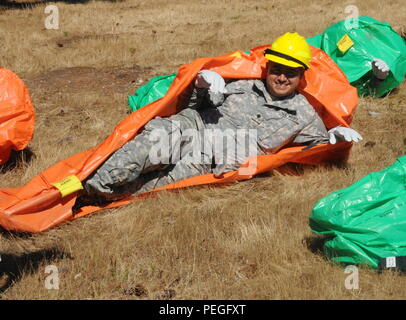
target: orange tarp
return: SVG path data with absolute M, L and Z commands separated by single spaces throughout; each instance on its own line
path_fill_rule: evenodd
M 148 121 L 156 116 L 168 116 L 177 112 L 184 102 L 184 98 L 190 90 L 192 82 L 200 70 L 209 69 L 217 72 L 226 79 L 264 78 L 266 60 L 261 52 L 269 45 L 252 49 L 250 56 L 240 50 L 219 57 L 198 59 L 189 64 L 181 66 L 174 81 L 165 96 L 127 116 L 104 142 L 89 150 L 75 155 L 60 162 L 36 176 L 26 185 L 20 188 L 0 190 L 0 225 L 10 230 L 33 232 L 42 232 L 63 222 L 78 218 L 100 209 L 119 206 L 142 198 L 142 196 L 132 197 L 112 203 L 104 207 L 92 206 L 83 207 L 78 213 L 72 214 L 72 208 L 78 195 L 74 193 L 62 198 L 59 191 L 51 185 L 71 175 L 75 175 L 82 181 L 101 165 L 112 153 L 134 137 Z M 346 77 L 338 67 L 322 50 L 312 47 L 313 56 L 310 69 L 306 71 L 305 78 L 300 85 L 300 91 L 306 95 L 329 128 L 339 125 L 349 126 L 358 101 L 356 89 L 349 84 Z M 249 179 L 256 174 L 268 171 L 289 162 L 308 164 L 322 164 L 335 160 L 347 160 L 352 143 L 343 142 L 335 145 L 319 145 L 305 151 L 302 146 L 285 148 L 274 154 L 259 156 L 253 159 L 257 161 L 254 170 L 248 172 L 236 171 L 228 172 L 218 179 L 211 174 L 194 177 L 153 190 L 181 188 L 196 185 L 227 182 L 237 180 Z
M 32 139 L 34 128 L 34 120 L 35 122 L 34 109 L 29 94 L 28 89 L 20 78 L 10 70 L 4 68 L 0 68 L 0 164 L 6 163 L 10 157 L 11 150 L 19 151 L 24 149 Z

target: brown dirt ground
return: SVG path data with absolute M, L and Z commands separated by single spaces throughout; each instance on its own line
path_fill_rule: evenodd
M 25 82 L 30 89 L 37 115 L 38 120 L 44 119 L 42 124 L 48 126 L 57 118 L 62 118 L 66 121 L 72 122 L 79 133 L 86 135 L 87 126 L 78 124 L 76 117 L 84 112 L 82 104 L 72 102 L 67 105 L 67 98 L 72 97 L 79 99 L 82 97 L 84 101 L 89 100 L 93 100 L 87 104 L 95 111 L 106 118 L 113 117 L 116 124 L 124 118 L 130 111 L 125 101 L 127 96 L 133 95 L 138 88 L 146 83 L 149 79 L 148 73 L 150 69 L 141 67 L 134 65 L 133 67 L 125 68 L 110 68 L 98 69 L 90 67 L 76 67 L 57 70 L 24 79 Z M 119 106 L 114 101 L 114 96 L 120 96 L 121 98 Z M 46 108 L 47 105 L 56 106 L 56 108 L 50 107 Z M 88 120 L 86 116 L 83 120 Z
M 144 84 L 147 71 L 136 65 L 129 68 L 119 68 L 99 69 L 88 67 L 77 67 L 58 70 L 44 73 L 40 75 L 25 79 L 25 81 L 33 94 L 35 92 L 47 95 L 63 91 L 67 93 L 76 94 L 95 92 L 99 92 L 103 94 L 107 92 L 125 93 L 123 94 L 133 95 L 136 87 Z
M 146 83 L 154 75 L 150 74 L 151 69 L 136 65 L 126 68 L 121 67 L 106 68 L 80 67 L 66 68 L 25 77 L 23 80 L 29 90 L 35 110 L 36 121 L 35 138 L 24 151 L 12 152 L 10 159 L 5 166 L 0 166 L 0 172 L 4 173 L 19 167 L 23 171 L 27 169 L 23 163 L 28 163 L 39 155 L 39 151 L 43 146 L 42 139 L 50 139 L 47 143 L 49 151 L 56 147 L 71 148 L 71 154 L 86 150 L 94 145 L 94 139 L 91 143 L 91 136 L 98 136 L 97 141 L 102 141 L 112 130 L 116 124 L 126 117 L 130 110 L 127 104 L 128 96 L 133 95 L 138 88 Z M 90 122 L 96 114 L 104 123 L 92 128 Z M 46 166 L 37 170 L 38 171 L 46 169 Z M 59 160 L 65 157 L 61 155 Z M 82 148 L 78 149 L 79 144 Z

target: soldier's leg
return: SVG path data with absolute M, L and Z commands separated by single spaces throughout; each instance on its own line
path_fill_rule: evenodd
M 112 186 L 112 194 L 103 194 L 104 201 L 110 201 L 120 199 L 128 196 L 141 194 L 159 187 L 183 180 L 192 177 L 209 173 L 211 173 L 211 166 L 206 164 L 191 164 L 183 161 L 179 161 L 175 164 L 170 165 L 163 170 L 157 170 L 145 174 L 141 174 L 138 178 L 131 182 L 120 186 Z M 88 195 L 88 202 L 97 202 L 97 197 L 94 195 Z
M 203 164 L 191 163 L 188 161 L 183 161 L 181 160 L 175 164 L 170 166 L 164 170 L 149 173 L 139 178 L 143 179 L 142 186 L 138 188 L 138 186 L 131 190 L 131 194 L 140 194 L 162 186 L 166 185 L 196 176 L 211 173 L 211 165 L 207 164 Z
M 108 197 L 119 192 L 121 186 L 134 182 L 143 173 L 154 170 L 163 168 L 163 166 L 176 162 L 181 148 L 181 136 L 182 132 L 188 129 L 199 130 L 202 126 L 202 122 L 197 112 L 187 110 L 169 118 L 163 118 L 157 117 L 148 122 L 143 132 L 127 143 L 123 147 L 118 150 L 95 171 L 84 183 L 85 188 L 88 193 L 104 195 Z M 157 140 L 164 143 L 164 150 L 159 150 Z

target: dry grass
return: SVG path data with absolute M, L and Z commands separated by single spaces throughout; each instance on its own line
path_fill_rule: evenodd
M 347 168 L 305 167 L 301 176 L 282 175 L 277 173 L 222 187 L 209 186 L 182 190 L 176 193 L 164 192 L 155 197 L 120 208 L 97 213 L 38 235 L 0 235 L 0 256 L 10 264 L 0 270 L 1 297 L 5 299 L 348 299 L 402 299 L 406 297 L 406 278 L 390 271 L 380 274 L 364 268 L 360 268 L 360 290 L 350 291 L 343 285 L 347 276 L 342 267 L 332 264 L 320 254 L 317 239 L 308 228 L 308 218 L 315 202 L 332 191 L 345 187 L 371 172 L 383 169 L 406 151 L 405 112 L 406 87 L 403 83 L 397 92 L 382 99 L 361 99 L 352 126 L 364 136 L 363 142 L 355 144 Z M 37 116 L 35 137 L 30 146 L 35 156 L 31 161 L 20 163 L 16 168 L 0 173 L 0 187 L 17 187 L 56 162 L 78 152 L 84 151 L 102 141 L 127 113 L 126 97 L 153 75 L 172 73 L 181 65 L 198 57 L 219 55 L 238 49 L 246 49 L 268 43 L 284 32 L 295 30 L 307 37 L 317 34 L 333 23 L 345 17 L 344 8 L 350 4 L 358 6 L 360 14 L 389 22 L 397 30 L 405 30 L 403 0 L 384 3 L 377 1 L 286 1 L 192 1 L 188 0 L 156 1 L 127 0 L 115 3 L 100 1 L 74 5 L 58 2 L 61 20 L 59 30 L 44 30 L 44 5 L 22 10 L 7 10 L 0 13 L 1 65 L 19 74 L 29 85 Z M 60 278 L 60 290 L 47 290 L 44 286 L 46 266 L 52 264 L 58 267 Z M 77 67 L 70 77 L 65 69 Z M 95 79 L 87 79 L 89 66 Z M 75 86 L 78 78 L 88 81 Z M 368 111 L 380 112 L 379 116 L 371 116 Z

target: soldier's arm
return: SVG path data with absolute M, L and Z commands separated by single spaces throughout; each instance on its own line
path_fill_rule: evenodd
M 194 89 L 190 100 L 189 107 L 195 109 L 200 109 L 206 107 L 215 107 L 220 105 L 224 102 L 225 82 L 221 75 L 216 72 L 209 70 L 201 70 L 197 75 L 194 81 Z
M 216 107 L 220 105 L 224 102 L 224 94 L 222 93 L 214 93 L 205 88 L 200 88 L 194 87 L 193 91 L 188 104 L 188 108 L 191 108 L 197 110 L 204 108 L 211 107 Z
M 322 120 L 315 111 L 309 121 L 295 138 L 293 142 L 295 143 L 306 144 L 312 146 L 320 144 L 329 143 L 329 136 L 326 128 Z

